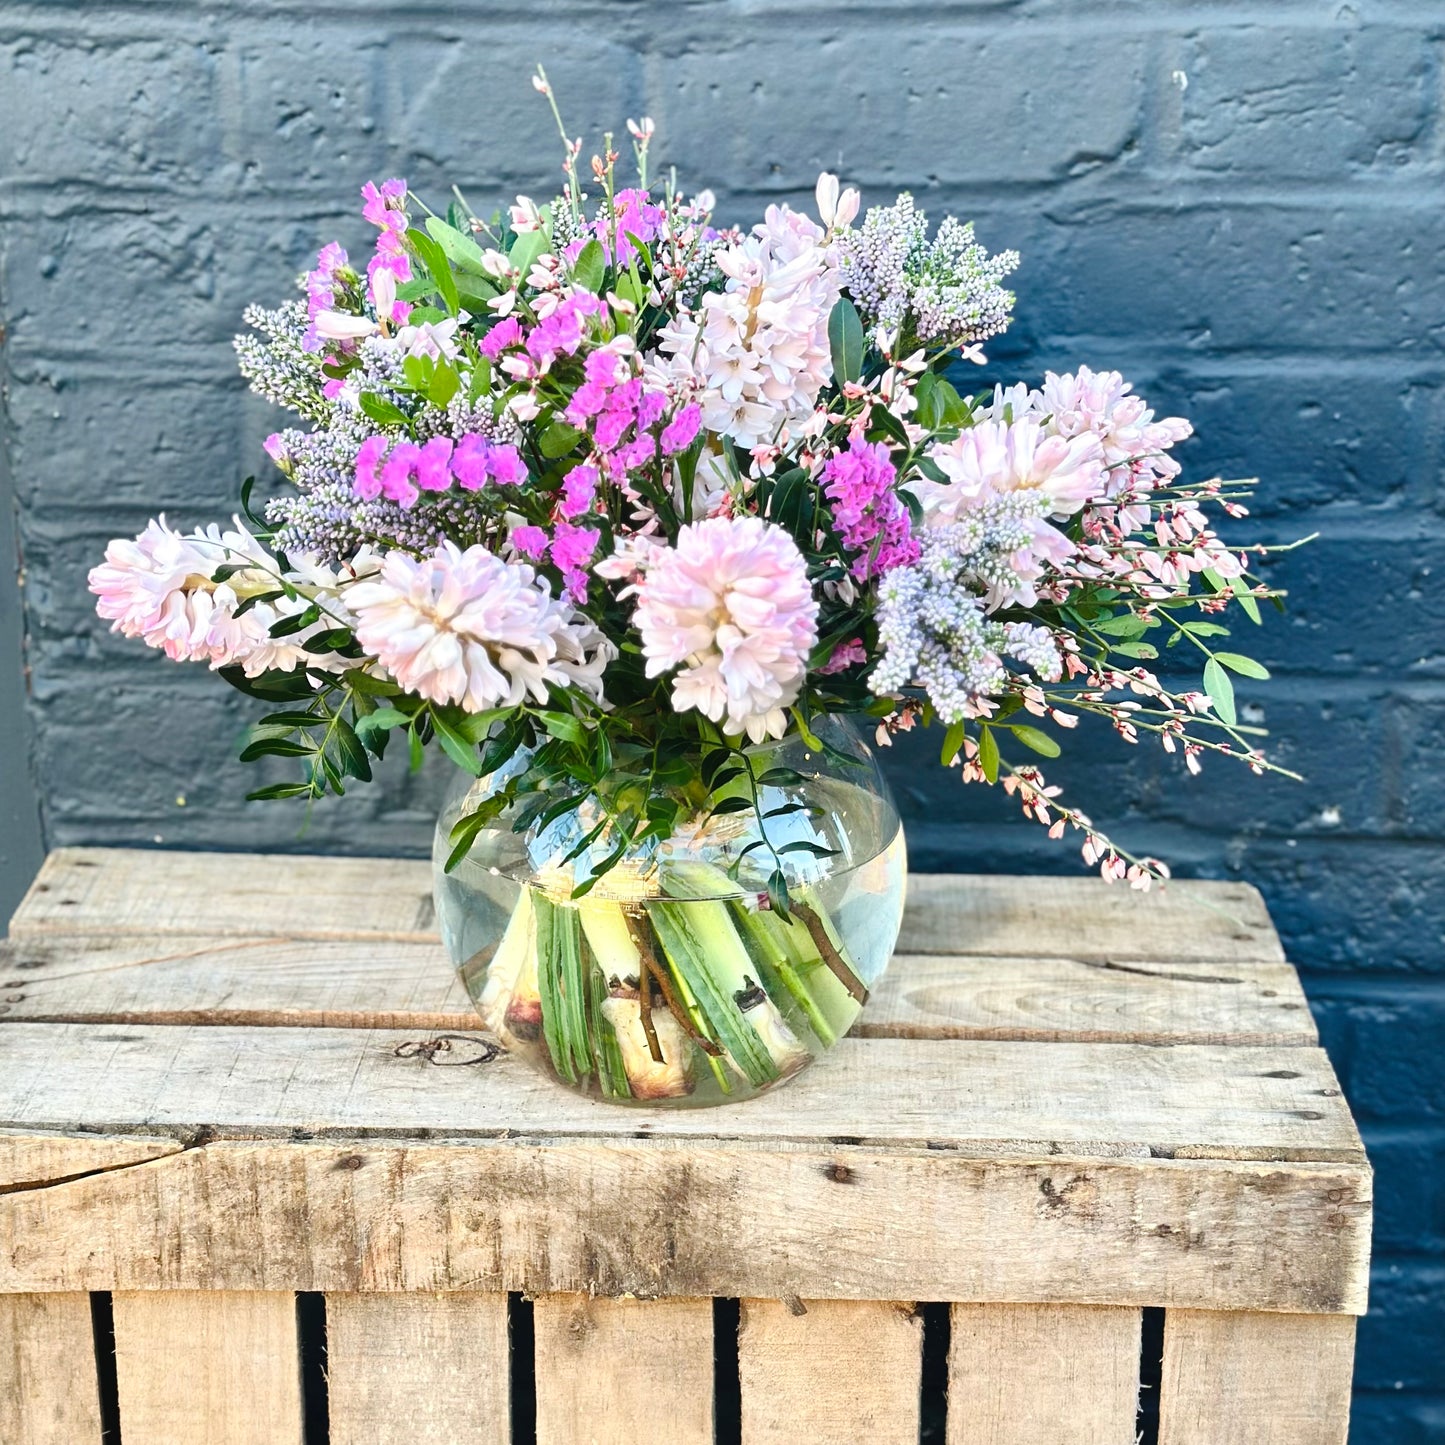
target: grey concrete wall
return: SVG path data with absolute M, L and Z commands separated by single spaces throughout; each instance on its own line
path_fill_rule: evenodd
M 543 59 L 578 132 L 650 112 L 685 183 L 714 185 L 725 217 L 744 220 L 771 198 L 803 198 L 820 166 L 838 170 L 874 201 L 911 186 L 927 210 L 972 216 L 989 246 L 1021 249 L 1019 325 L 994 351 L 988 378 L 1035 377 L 1044 366 L 1122 367 L 1159 406 L 1193 417 L 1200 435 L 1183 450 L 1192 472 L 1264 477 L 1255 529 L 1274 540 L 1322 534 L 1270 572 L 1291 594 L 1289 616 L 1248 641 L 1277 679 L 1240 690 L 1307 787 L 1209 768 L 1192 782 L 1164 757 L 1088 736 L 1053 772 L 1083 807 L 1192 874 L 1242 876 L 1262 885 L 1307 985 L 1380 1170 L 1375 1311 L 1362 1329 L 1355 1441 L 1444 1439 L 1445 1073 L 1438 1042 L 1445 1017 L 1445 768 L 1441 436 L 1445 421 L 1445 136 L 1441 113 L 1445 15 L 1437 3 L 1040 0 L 777 0 L 498 4 L 236 0 L 0 6 L 0 310 L 6 327 L 4 429 L 24 551 L 28 705 L 47 841 L 413 852 L 426 847 L 434 782 L 399 777 L 313 815 L 239 801 L 253 777 L 230 759 L 250 708 L 211 679 L 109 636 L 93 617 L 83 575 L 112 533 L 135 531 L 158 508 L 187 525 L 225 514 L 274 419 L 235 379 L 228 342 L 246 300 L 279 297 L 322 240 L 365 244 L 354 193 L 364 179 L 399 173 L 439 197 L 455 179 L 478 205 L 547 187 L 557 174 L 552 121 L 526 76 Z M 1077 863 L 987 794 L 968 795 L 922 743 L 891 758 L 918 864 L 938 868 L 1072 870 Z

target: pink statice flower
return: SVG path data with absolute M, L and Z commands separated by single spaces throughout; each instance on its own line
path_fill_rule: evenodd
M 526 465 L 515 445 L 505 444 L 490 447 L 487 458 L 487 471 L 493 481 L 502 486 L 514 486 L 524 484 L 528 477 Z
M 696 437 L 701 423 L 701 407 L 695 403 L 683 406 L 661 432 L 660 443 L 663 454 L 671 456 L 686 449 Z
M 356 457 L 353 488 L 357 497 L 364 501 L 374 500 L 382 494 L 381 480 L 377 470 L 386 452 L 389 442 L 385 435 L 373 435 L 362 442 Z
M 612 257 L 612 239 L 615 228 L 617 244 L 617 258 L 620 265 L 627 266 L 638 253 L 630 237 L 645 244 L 651 243 L 658 235 L 666 216 L 665 208 L 652 200 L 646 189 L 629 188 L 617 192 L 614 198 L 614 218 L 599 216 L 593 223 L 593 229 L 610 261 Z
M 496 706 L 516 707 L 528 699 L 545 704 L 553 687 L 579 686 L 600 699 L 600 670 L 611 650 L 593 625 L 551 594 L 546 583 L 526 563 L 508 562 L 479 545 L 464 550 L 445 540 L 431 556 L 418 559 L 396 549 L 385 556 L 378 573 L 349 587 L 346 601 L 356 619 L 356 639 L 402 687 L 428 700 L 477 712 Z
M 529 524 L 515 526 L 510 532 L 509 541 L 516 551 L 534 561 L 539 561 L 545 556 L 549 543 L 548 535 L 543 528 Z
M 897 474 L 885 443 L 870 443 L 854 434 L 847 449 L 830 456 L 823 470 L 824 492 L 833 504 L 833 522 L 845 547 L 857 555 L 851 569 L 856 580 L 863 582 L 918 559 L 919 547 L 911 535 L 911 516 L 896 489 Z
M 653 549 L 639 587 L 635 617 L 650 678 L 679 667 L 672 691 L 677 710 L 697 709 L 732 734 L 745 733 L 755 742 L 782 736 L 787 726 L 786 708 L 796 699 L 806 673 L 808 656 L 816 639 L 818 606 L 809 584 L 805 560 L 786 530 L 755 517 L 710 519 L 682 527 L 675 547 Z
M 588 588 L 587 564 L 591 561 L 601 534 L 597 529 L 576 526 L 564 521 L 558 521 L 550 548 L 551 559 L 562 573 L 568 595 L 576 602 L 585 601 Z
M 478 344 L 480 352 L 494 363 L 505 350 L 521 344 L 523 337 L 521 324 L 517 318 L 508 316 L 494 324 Z
M 427 441 L 420 449 L 416 465 L 416 485 L 422 491 L 442 492 L 449 489 L 452 482 L 452 472 L 450 463 L 454 447 L 452 437 L 438 436 Z
M 457 440 L 451 460 L 451 470 L 461 487 L 468 491 L 476 491 L 484 485 L 487 479 L 491 445 L 486 438 L 476 433 L 467 433 Z
M 819 675 L 826 676 L 834 675 L 867 661 L 867 652 L 861 638 L 853 638 L 835 648 L 827 663 L 817 670 Z
M 385 229 L 406 229 L 405 200 L 408 189 L 407 182 L 401 178 L 389 178 L 378 185 L 373 182 L 366 182 L 362 188 L 364 218 L 375 226 Z
M 572 521 L 591 510 L 595 502 L 599 480 L 597 468 L 589 464 L 582 464 L 573 468 L 563 480 L 558 510 L 563 519 Z

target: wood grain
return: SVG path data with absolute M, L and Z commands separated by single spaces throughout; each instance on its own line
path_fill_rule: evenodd
M 302 1427 L 295 1298 L 290 1292 L 207 1292 L 171 1291 L 163 1293 L 115 1293 L 113 1300 L 119 1409 L 125 1438 L 141 1445 L 301 1445 Z
M 1352 1317 L 1172 1310 L 1166 1314 L 1160 1408 L 1160 1445 L 1343 1445 L 1347 1438 L 1355 1327 Z
M 378 938 L 427 942 L 436 939 L 429 864 L 423 861 L 65 847 L 52 852 L 10 924 L 11 938 L 28 942 L 51 932 L 138 936 L 148 941 L 169 934 L 337 939 Z M 1082 877 L 1049 879 L 977 875 L 913 875 L 899 952 L 1127 960 L 1139 956 L 1139 938 L 1148 937 L 1155 956 L 1175 962 L 1283 961 L 1283 952 L 1257 890 L 1240 883 L 1181 881 L 1146 895 Z
M 1134 1445 L 1140 1357 L 1140 1311 L 1061 1305 L 953 1305 L 949 1365 L 947 1445 L 1038 1445 L 1042 1442 L 1080 1441 L 1093 1445 Z
M 666 1441 L 670 1445 L 713 1445 L 713 1305 L 707 1299 L 611 1300 L 556 1294 L 538 1298 L 534 1305 L 537 1445 L 635 1445 L 641 1441 Z
M 922 1299 L 1362 1312 L 1365 1300 L 1371 1227 L 1367 1166 L 1091 1157 L 969 1157 L 952 1148 L 631 1139 L 523 1138 L 448 1142 L 387 1139 L 213 1141 L 130 1169 L 0 1196 L 0 1291 L 100 1289 L 307 1289 L 334 1292 L 456 1290 L 785 1298 Z
M 0 1020 L 9 1021 L 92 1022 L 473 1030 L 478 1017 L 439 943 L 191 936 L 178 934 L 156 939 L 54 933 L 0 946 Z M 859 1036 L 1047 1041 L 1307 1045 L 1318 1039 L 1294 970 L 1286 964 L 1223 962 L 1180 964 L 1145 960 L 1100 962 L 1073 958 L 1014 958 L 911 954 L 894 957 L 855 1030 Z
M 1308 1048 L 1151 1047 L 1131 1044 L 1051 1045 L 987 1041 L 844 1039 L 828 1056 L 777 1091 L 742 1104 L 699 1110 L 645 1112 L 577 1099 L 513 1057 L 466 1066 L 485 1056 L 482 1044 L 461 1039 L 431 1060 L 415 1046 L 428 1035 L 381 1030 L 26 1024 L 4 1027 L 6 1067 L 0 1074 L 0 1129 L 50 1130 L 73 1119 L 125 1133 L 134 1125 L 274 1132 L 348 1130 L 606 1138 L 824 1140 L 838 1137 L 1012 1153 L 1072 1151 L 1266 1159 L 1363 1160 L 1363 1148 L 1324 1052 Z
M 826 1300 L 795 1301 L 791 1306 L 774 1300 L 743 1300 L 738 1341 L 742 1436 L 747 1445 L 794 1445 L 803 1435 L 813 1445 L 917 1445 L 919 1433 L 922 1328 L 912 1304 Z
M 464 1441 L 469 1445 L 507 1445 L 511 1438 L 507 1297 L 503 1294 L 329 1294 L 326 1299 L 329 1445 L 392 1445 L 399 1440 Z
M 0 1130 L 0 1191 L 63 1181 L 94 1173 L 125 1168 L 179 1151 L 183 1146 L 177 1139 L 99 1134 L 41 1134 Z
M 7 1445 L 100 1445 L 101 1435 L 95 1353 L 89 1297 L 86 1293 L 0 1294 L 0 1440 Z

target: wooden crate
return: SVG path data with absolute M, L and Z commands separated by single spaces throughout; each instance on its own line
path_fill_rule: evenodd
M 488 1050 L 435 937 L 426 866 L 404 862 L 95 850 L 56 852 L 15 917 L 0 964 L 0 1433 L 6 1445 L 88 1445 L 101 1439 L 95 1341 L 113 1318 L 115 1390 L 125 1445 L 297 1445 L 303 1435 L 296 1291 L 324 1293 L 331 1441 L 504 1442 L 533 1380 L 541 1442 L 712 1441 L 737 1411 L 742 1442 L 914 1442 L 946 1379 L 948 1445 L 1133 1445 L 1145 1337 L 1165 1311 L 1157 1438 L 1165 1445 L 1318 1445 L 1345 1440 L 1355 1315 L 1365 1309 L 1371 1172 L 1299 987 L 1256 892 L 1238 884 L 1182 883 L 1147 897 L 1084 880 L 914 877 L 899 956 L 853 1038 L 785 1090 L 737 1107 L 662 1115 L 579 1101 Z

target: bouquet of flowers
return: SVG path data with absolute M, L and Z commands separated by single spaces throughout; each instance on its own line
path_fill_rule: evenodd
M 858 766 L 829 719 L 866 716 L 880 743 L 918 724 L 941 726 L 941 765 L 1004 789 L 1055 838 L 1072 829 L 1103 876 L 1146 888 L 1167 870 L 1110 842 L 1040 774 L 1081 718 L 1100 719 L 1130 744 L 1150 735 L 1194 772 L 1206 752 L 1269 767 L 1237 714 L 1230 675 L 1267 676 L 1249 657 L 1220 647 L 1230 609 L 1256 622 L 1268 590 L 1249 575 L 1251 554 L 1218 538 L 1209 509 L 1242 516 L 1246 484 L 1183 481 L 1172 451 L 1191 426 L 1153 413 L 1118 373 L 1085 370 L 970 394 L 957 377 L 1010 322 L 1014 252 L 991 254 L 952 216 L 930 229 L 908 194 L 859 216 L 859 194 L 822 175 L 813 216 L 778 204 L 747 230 L 717 223 L 712 196 L 648 177 L 651 121 L 629 122 L 637 184 L 621 185 L 612 136 L 587 169 L 564 128 L 563 194 L 480 219 L 459 192 L 436 213 L 395 179 L 362 190 L 376 246 L 358 263 L 336 242 L 323 247 L 297 301 L 249 310 L 236 350 L 252 389 L 303 419 L 265 443 L 286 489 L 224 526 L 180 532 L 160 516 L 89 574 L 101 617 L 177 660 L 201 661 L 271 708 L 249 735 L 242 758 L 295 760 L 301 776 L 260 787 L 251 798 L 319 798 L 371 777 L 372 761 L 399 740 L 416 766 L 434 743 L 473 780 L 447 829 L 445 868 L 454 872 L 498 825 L 529 840 L 531 874 L 484 957 L 482 1009 L 505 1037 L 536 1044 L 555 1073 L 623 1098 L 685 1093 L 683 1053 L 698 1050 L 722 1089 L 761 1087 L 847 1027 L 871 980 L 817 886 L 837 850 L 777 749 Z M 1177 688 L 1150 668 L 1164 646 L 1197 658 L 1202 685 Z M 711 861 L 662 866 L 698 836 L 719 842 Z M 676 900 L 709 901 L 705 927 Z

